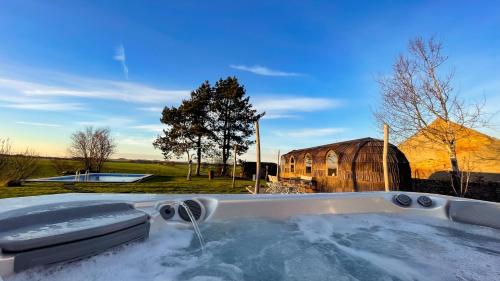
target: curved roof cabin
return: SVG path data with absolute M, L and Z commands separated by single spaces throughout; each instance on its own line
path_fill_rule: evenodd
M 383 141 L 371 138 L 358 139 L 291 151 L 281 157 L 280 174 L 282 178 L 297 178 L 301 176 L 311 176 L 316 182 L 316 192 L 342 192 L 365 191 L 384 191 L 383 165 L 382 161 L 383 147 Z M 406 157 L 396 146 L 389 144 L 388 155 L 389 177 L 391 190 L 397 190 L 405 186 L 411 185 L 411 172 L 409 163 Z

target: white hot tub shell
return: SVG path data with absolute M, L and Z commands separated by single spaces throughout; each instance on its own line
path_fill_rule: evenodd
M 178 205 L 180 201 L 187 203 L 199 223 L 245 218 L 260 218 L 285 219 L 298 215 L 342 214 L 404 214 L 448 220 L 500 229 L 500 204 L 496 203 L 430 194 L 399 192 L 371 192 L 367 193 L 334 193 L 286 195 L 192 195 L 68 194 L 0 199 L 0 276 L 7 276 L 32 267 L 73 260 L 97 254 L 108 249 L 127 242 L 145 239 L 161 225 L 171 223 L 180 223 L 191 224 L 182 207 Z

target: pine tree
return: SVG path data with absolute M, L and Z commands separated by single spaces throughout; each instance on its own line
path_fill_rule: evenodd
M 222 175 L 227 175 L 227 162 L 231 155 L 231 150 L 235 144 L 237 147 L 237 153 L 240 155 L 246 152 L 250 145 L 254 143 L 250 138 L 254 131 L 253 122 L 262 117 L 264 113 L 258 114 L 251 104 L 244 88 L 238 81 L 236 77 L 227 77 L 229 78 L 217 80 L 214 90 L 214 94 L 211 106 L 211 110 L 214 116 L 213 138 L 219 148 L 222 152 L 222 160 L 223 164 Z
M 183 102 L 181 106 L 181 110 L 189 120 L 190 127 L 189 130 L 191 138 L 194 143 L 194 146 L 196 150 L 196 158 L 197 162 L 196 171 L 196 175 L 200 176 L 200 171 L 202 156 L 212 148 L 213 132 L 212 130 L 213 122 L 212 118 L 214 114 L 210 114 L 210 105 L 212 101 L 213 94 L 213 90 L 208 81 L 205 81 L 198 89 L 191 93 L 191 99 Z
M 188 180 L 190 179 L 191 173 L 191 164 L 194 156 L 196 156 L 197 164 L 196 175 L 200 175 L 200 171 L 201 161 L 203 153 L 211 147 L 210 143 L 213 138 L 213 133 L 209 126 L 213 124 L 212 117 L 210 113 L 210 105 L 212 97 L 212 88 L 207 80 L 198 89 L 192 92 L 189 100 L 183 100 L 179 107 L 165 107 L 162 113 L 161 122 L 168 127 L 164 131 L 164 135 L 157 138 L 153 144 L 157 148 L 161 150 L 165 158 L 168 159 L 172 156 L 179 158 L 185 155 L 189 163 Z

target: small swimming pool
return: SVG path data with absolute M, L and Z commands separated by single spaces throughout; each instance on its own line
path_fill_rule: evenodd
M 86 175 L 84 174 L 63 176 L 44 178 L 26 180 L 32 182 L 83 182 L 98 183 L 102 182 L 113 183 L 128 183 L 137 182 L 149 177 L 153 175 L 149 174 L 137 174 L 115 173 L 90 173 Z

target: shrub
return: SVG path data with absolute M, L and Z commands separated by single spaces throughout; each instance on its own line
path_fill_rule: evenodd
M 8 139 L 0 139 L 0 186 L 10 185 L 17 185 L 23 180 L 24 180 L 35 173 L 38 167 L 37 163 L 38 161 L 36 153 L 33 150 L 27 149 L 22 153 L 16 154 L 12 153 L 11 144 Z

